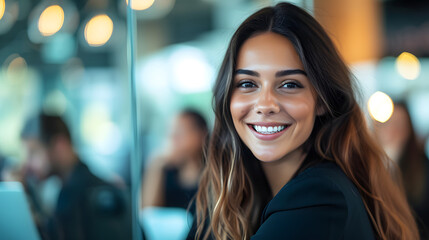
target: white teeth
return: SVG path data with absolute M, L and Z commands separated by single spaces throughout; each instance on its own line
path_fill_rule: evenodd
M 275 127 L 269 126 L 270 127 L 263 126 L 253 125 L 253 128 L 258 132 L 264 134 L 272 134 L 284 130 L 286 126 L 285 125 L 279 126 L 273 126 Z

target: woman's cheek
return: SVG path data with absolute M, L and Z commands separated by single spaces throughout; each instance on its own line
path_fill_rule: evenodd
M 239 121 L 247 115 L 251 109 L 252 104 L 252 100 L 250 97 L 241 95 L 239 94 L 233 94 L 231 98 L 230 110 L 234 122 Z
M 303 96 L 286 99 L 281 100 L 283 107 L 290 116 L 296 121 L 302 120 L 307 118 L 311 119 L 314 118 L 315 112 L 315 105 L 311 95 L 309 96 Z

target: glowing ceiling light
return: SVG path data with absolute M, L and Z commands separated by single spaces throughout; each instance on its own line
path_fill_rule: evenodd
M 0 20 L 1 20 L 4 14 L 5 10 L 5 0 L 0 0 Z
M 135 10 L 144 10 L 150 8 L 153 4 L 155 0 L 131 0 L 131 8 Z M 126 4 L 128 5 L 129 0 L 126 0 Z
M 383 123 L 389 120 L 393 112 L 394 107 L 392 99 L 386 94 L 382 92 L 378 91 L 377 91 L 369 98 L 368 103 L 368 109 L 371 117 L 375 120 L 379 122 Z
M 54 5 L 47 7 L 42 13 L 39 18 L 38 27 L 41 34 L 45 36 L 50 36 L 54 34 L 59 31 L 62 27 L 64 23 L 64 10 L 58 5 Z
M 110 38 L 113 32 L 113 22 L 110 18 L 110 17 L 105 14 L 102 14 L 95 16 L 91 19 L 89 21 L 86 25 L 84 31 L 84 33 L 85 39 L 90 46 L 92 46 L 96 47 L 104 45 Z
M 414 80 L 415 79 L 419 76 L 420 72 L 420 63 L 417 57 L 412 54 L 407 52 L 403 52 L 397 57 L 396 62 L 396 68 L 399 74 L 406 79 L 410 80 Z

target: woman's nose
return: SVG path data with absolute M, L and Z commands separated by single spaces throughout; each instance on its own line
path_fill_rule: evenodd
M 271 90 L 263 90 L 258 96 L 258 98 L 254 108 L 257 114 L 268 115 L 274 114 L 279 112 L 280 111 L 280 107 L 277 101 L 277 99 L 274 93 L 273 94 Z

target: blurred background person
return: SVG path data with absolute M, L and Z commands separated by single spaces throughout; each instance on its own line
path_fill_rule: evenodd
M 61 183 L 55 175 L 51 174 L 52 170 L 48 157 L 48 153 L 41 140 L 40 123 L 38 117 L 33 117 L 27 121 L 21 133 L 21 138 L 25 153 L 25 157 L 23 165 L 15 172 L 14 177 L 23 183 L 28 197 L 34 220 L 43 238 L 49 239 L 48 233 L 46 231 L 46 225 L 49 220 L 49 218 L 53 213 L 61 186 Z M 45 191 L 49 181 L 53 181 L 55 182 L 48 187 L 54 199 L 50 199 L 49 194 Z
M 197 191 L 203 164 L 203 151 L 208 134 L 208 129 L 207 124 L 203 116 L 196 111 L 189 109 L 181 112 L 174 120 L 169 141 L 169 148 L 160 156 L 155 158 L 145 172 L 144 177 L 142 195 L 142 207 L 152 206 L 163 207 L 175 207 L 187 209 L 190 202 Z
M 394 104 L 394 110 L 390 119 L 384 123 L 376 122 L 374 127 L 376 136 L 389 157 L 397 163 L 401 171 L 405 190 L 409 202 L 415 213 L 421 236 L 422 239 L 428 239 L 429 217 L 429 162 L 427 156 L 425 155 L 423 143 L 418 138 L 414 129 L 408 108 L 406 102 L 398 102 Z
M 70 131 L 64 121 L 58 116 L 50 116 L 42 113 L 38 116 L 29 120 L 25 125 L 21 135 L 27 155 L 21 177 L 31 200 L 32 205 L 39 220 L 39 228 L 44 239 L 131 239 L 131 219 L 129 201 L 124 189 L 106 182 L 95 176 L 76 153 L 73 147 Z M 61 187 L 53 214 L 48 214 L 44 211 L 38 189 L 39 183 L 52 175 L 56 176 L 60 179 Z

